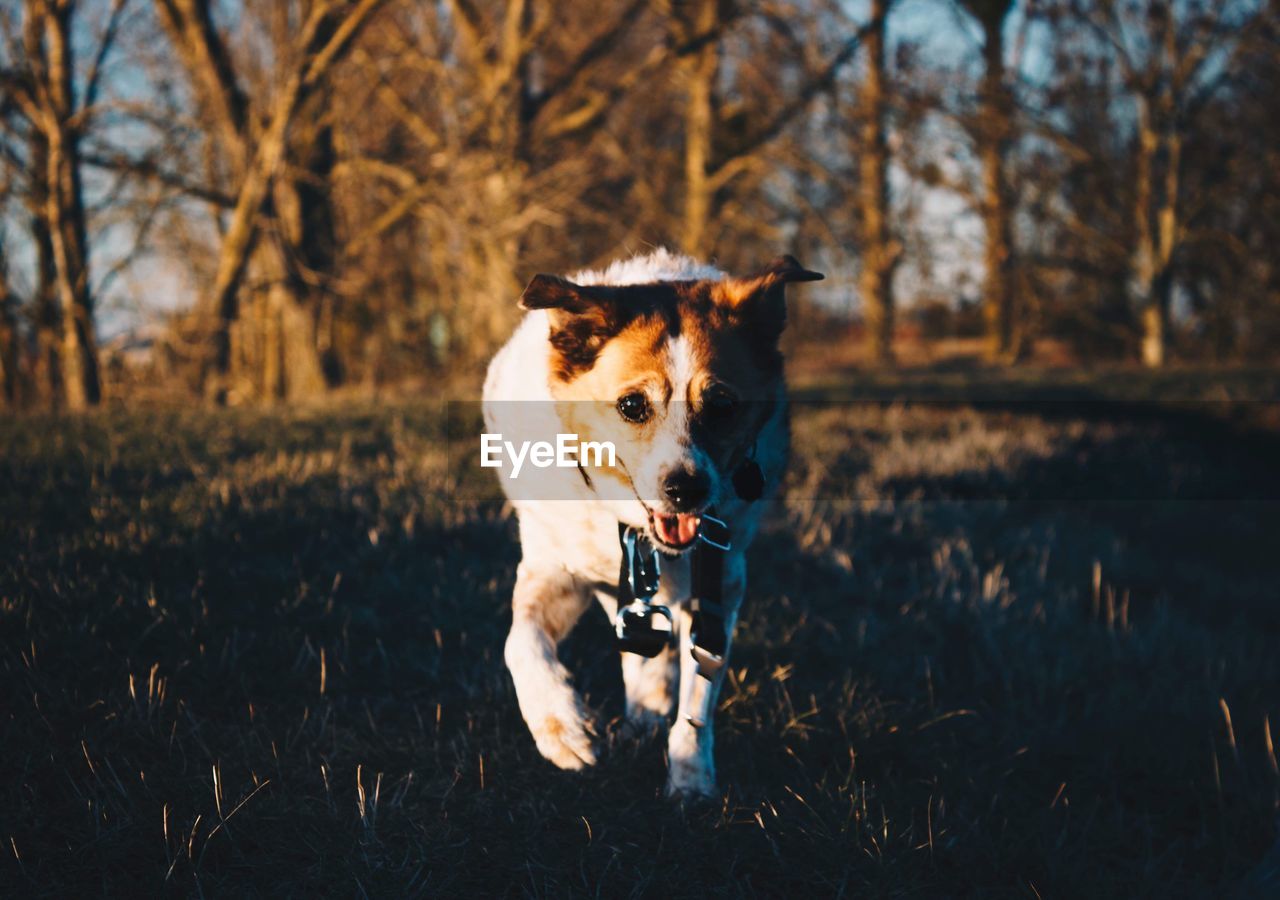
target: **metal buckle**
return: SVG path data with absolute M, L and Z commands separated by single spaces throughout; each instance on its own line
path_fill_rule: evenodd
M 619 649 L 649 658 L 655 657 L 670 644 L 673 633 L 673 617 L 667 607 L 638 600 L 619 610 L 615 622 L 615 631 Z
M 730 532 L 726 522 L 703 512 L 701 518 L 698 539 L 721 551 L 727 551 L 731 550 Z
M 619 650 L 651 658 L 656 656 L 671 643 L 674 628 L 672 615 L 669 608 L 649 603 L 660 587 L 660 567 L 659 556 L 644 537 L 631 528 L 625 527 L 620 530 L 622 561 L 619 590 L 619 602 L 631 601 L 625 606 L 620 607 L 615 618 L 615 631 Z

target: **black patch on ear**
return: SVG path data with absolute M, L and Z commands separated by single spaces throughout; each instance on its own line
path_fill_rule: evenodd
M 603 345 L 624 326 L 629 319 L 619 289 L 611 286 L 581 285 L 555 275 L 540 274 L 533 277 L 520 298 L 520 307 L 529 310 L 547 310 L 550 329 L 549 340 L 556 355 L 554 363 L 558 376 L 566 382 L 593 365 Z
M 608 324 L 583 316 L 574 316 L 558 324 L 553 317 L 549 341 L 555 353 L 555 369 L 561 380 L 568 381 L 592 367 L 602 348 L 611 336 L 617 333 L 618 328 L 610 328 Z
M 585 314 L 592 310 L 616 303 L 616 289 L 606 286 L 583 286 L 556 275 L 538 274 L 532 278 L 520 297 L 519 304 L 525 310 L 554 309 L 570 313 Z
M 766 371 L 780 371 L 783 363 L 778 343 L 786 323 L 785 287 L 788 283 L 823 280 L 822 274 L 806 269 L 792 256 L 785 255 L 777 258 L 761 269 L 749 275 L 727 278 L 712 287 L 713 301 L 728 324 L 734 327 L 748 342 L 759 366 Z

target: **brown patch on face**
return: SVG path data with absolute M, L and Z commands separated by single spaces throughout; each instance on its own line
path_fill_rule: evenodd
M 601 344 L 589 367 L 567 373 L 563 357 L 554 366 L 552 393 L 558 402 L 561 420 L 567 429 L 578 434 L 581 441 L 610 441 L 617 450 L 618 466 L 591 469 L 591 478 L 604 477 L 626 485 L 631 481 L 624 468 L 626 459 L 635 459 L 655 430 L 657 415 L 670 398 L 665 344 L 672 331 L 672 318 L 655 307 L 630 319 L 617 333 Z M 627 393 L 642 393 L 656 414 L 648 423 L 638 424 L 627 421 L 618 411 L 617 401 Z M 559 353 L 553 333 L 553 353 Z
M 610 286 L 578 285 L 556 276 L 537 275 L 530 283 L 521 297 L 521 306 L 526 309 L 546 309 L 550 328 L 549 340 L 553 350 L 552 367 L 557 381 L 570 382 L 593 368 L 605 345 L 638 325 L 643 329 L 647 321 L 670 321 L 674 313 L 675 299 L 682 287 L 692 283 L 664 283 L 647 285 Z
M 588 401 L 615 401 L 624 386 L 635 386 L 646 389 L 655 387 L 665 380 L 666 363 L 664 345 L 670 330 L 664 316 L 647 314 L 634 318 L 620 330 L 601 344 L 588 368 L 573 372 L 564 378 L 562 365 L 556 366 L 556 379 L 552 386 L 553 393 L 558 399 Z

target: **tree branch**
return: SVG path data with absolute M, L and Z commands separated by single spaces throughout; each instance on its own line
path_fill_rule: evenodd
M 875 23 L 869 23 L 860 28 L 856 34 L 847 40 L 844 47 L 830 61 L 827 66 L 804 86 L 793 101 L 780 111 L 765 125 L 728 154 L 716 162 L 709 172 L 713 176 L 726 166 L 741 157 L 750 155 L 774 139 L 802 112 L 806 110 L 810 102 L 820 94 L 830 89 L 842 68 L 852 60 L 867 34 L 875 27 Z
M 86 152 L 80 157 L 85 164 L 107 171 L 137 175 L 174 189 L 187 196 L 207 202 L 226 209 L 234 208 L 236 202 L 234 197 L 216 189 L 186 179 L 180 173 L 168 171 L 155 160 L 131 158 L 122 154 L 114 155 Z
M 120 17 L 129 0 L 114 0 L 105 29 L 86 80 L 82 109 L 87 110 L 92 108 L 95 104 L 106 59 L 114 43 L 118 30 Z

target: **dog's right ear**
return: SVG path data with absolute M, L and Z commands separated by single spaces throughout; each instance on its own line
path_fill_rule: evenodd
M 555 367 L 561 379 L 567 381 L 589 368 L 607 340 L 621 328 L 624 323 L 618 298 L 619 290 L 612 286 L 580 285 L 559 276 L 540 274 L 533 277 L 520 298 L 519 305 L 525 310 L 547 310 L 550 342 L 555 351 Z
M 519 306 L 526 310 L 553 310 L 570 315 L 584 315 L 606 311 L 616 300 L 616 290 L 608 286 L 588 286 L 580 285 L 559 276 L 544 274 L 538 274 L 533 277 L 520 297 Z

